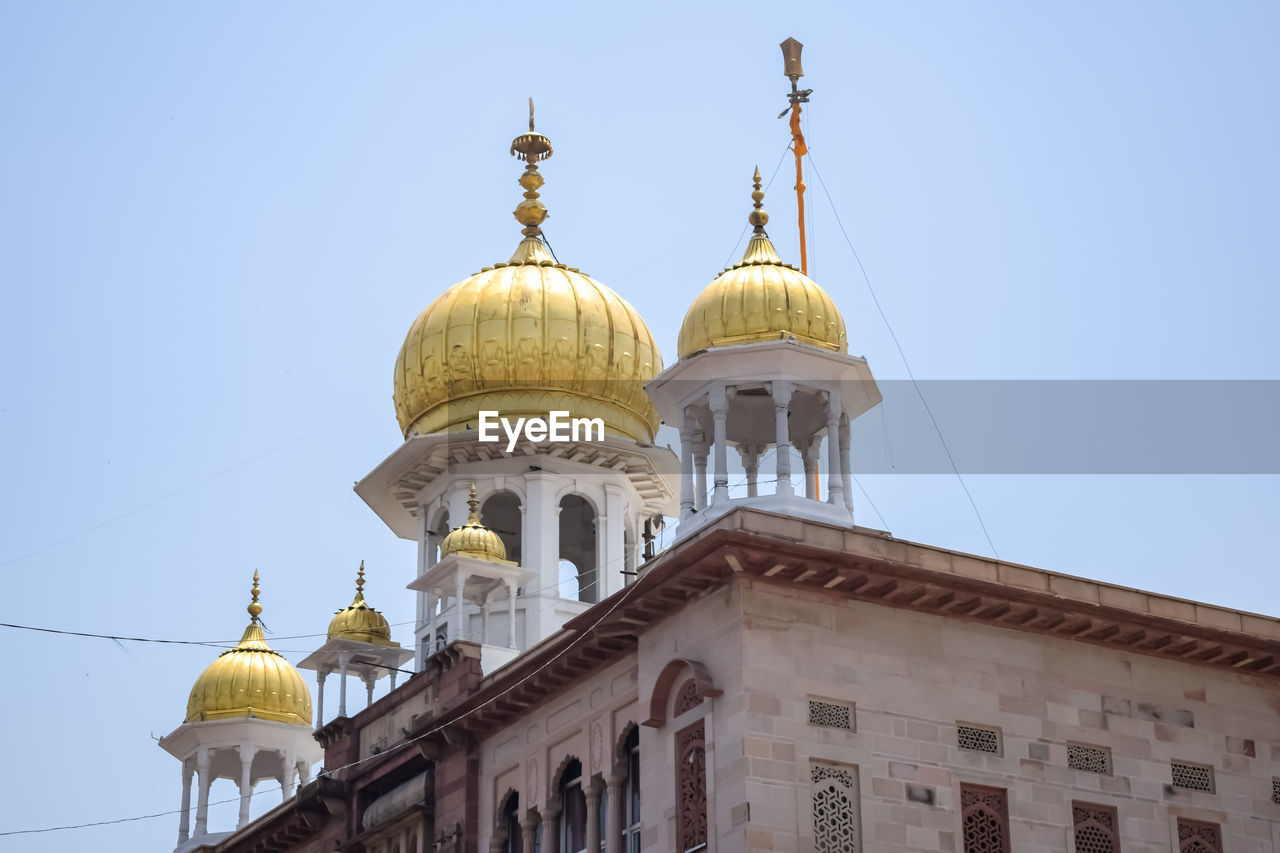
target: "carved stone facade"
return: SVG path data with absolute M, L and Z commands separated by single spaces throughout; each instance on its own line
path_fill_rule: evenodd
M 1016 567 L 983 562 L 874 534 L 736 509 L 642 566 L 637 580 L 567 623 L 564 630 L 490 675 L 481 675 L 477 644 L 452 643 L 396 691 L 350 720 L 336 721 L 319 732 L 330 771 L 294 799 L 219 845 L 218 851 L 372 851 L 401 820 L 419 821 L 418 844 L 471 853 L 558 853 L 566 819 L 579 820 L 588 853 L 652 851 L 954 851 L 958 853 L 1166 853 L 1278 853 L 1280 806 L 1271 800 L 1280 750 L 1280 682 L 1263 657 L 1280 654 L 1280 622 Z M 1179 636 L 1233 650 L 1228 659 L 1182 659 L 1159 638 Z M 1077 633 L 1072 618 L 1042 624 L 1026 611 L 1048 612 L 1036 589 L 1055 589 L 1054 613 L 1088 610 L 1093 628 Z M 1212 790 L 1174 786 L 1174 767 L 1181 762 L 1212 769 Z M 395 811 L 405 783 L 431 769 L 430 797 Z M 961 729 L 997 732 L 998 749 L 975 749 L 960 737 Z M 582 799 L 566 810 L 562 782 L 576 761 Z M 364 823 L 379 802 L 379 824 Z

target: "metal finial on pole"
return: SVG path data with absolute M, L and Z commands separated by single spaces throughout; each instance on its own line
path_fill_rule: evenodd
M 790 37 L 780 44 L 784 60 L 784 74 L 791 82 L 791 92 L 787 95 L 791 106 L 778 115 L 779 119 L 790 112 L 790 126 L 793 142 L 792 147 L 796 164 L 796 181 L 795 188 L 797 195 L 801 271 L 807 275 L 807 251 L 803 196 L 806 189 L 803 180 L 802 159 L 807 150 L 800 124 L 801 104 L 808 102 L 812 89 L 799 89 L 797 84 L 803 73 L 801 62 L 802 43 Z

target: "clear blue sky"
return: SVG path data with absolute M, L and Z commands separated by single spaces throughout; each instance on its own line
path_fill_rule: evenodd
M 810 147 L 917 375 L 929 378 L 1280 378 L 1277 371 L 1280 11 L 1273 3 L 835 3 L 612 4 L 60 3 L 0 5 L 0 362 L 2 366 L 0 552 L 6 594 L 0 621 L 153 637 L 221 639 L 240 635 L 251 571 L 261 570 L 266 624 L 278 636 L 318 633 L 349 599 L 355 565 L 368 561 L 370 600 L 396 624 L 412 619 L 413 546 L 395 539 L 349 488 L 400 442 L 390 400 L 392 362 L 413 317 L 446 286 L 512 252 L 518 166 L 506 153 L 532 94 L 557 154 L 544 168 L 549 235 L 560 258 L 614 287 L 643 313 L 669 361 L 684 308 L 730 257 L 748 211 L 751 167 L 770 173 L 787 143 L 778 41 L 792 34 L 805 43 Z M 4 630 L 12 659 L 0 726 L 9 734 L 0 831 L 138 815 L 179 806 L 179 765 L 151 740 L 180 723 L 190 685 L 215 652 L 200 647 L 125 645 Z M 1002 558 L 1273 614 L 1278 477 L 974 477 L 968 482 Z M 953 477 L 873 476 L 863 481 L 896 536 L 980 553 L 988 547 Z M 811 272 L 844 311 L 852 345 L 882 378 L 902 378 L 904 369 L 820 194 L 813 199 Z M 0 839 L 0 850 L 170 850 L 178 819 L 166 818 L 73 833 Z M 780 253 L 797 259 L 785 170 L 766 200 Z M 275 641 L 295 662 L 316 642 Z M 222 808 L 210 826 L 229 826 L 235 811 Z

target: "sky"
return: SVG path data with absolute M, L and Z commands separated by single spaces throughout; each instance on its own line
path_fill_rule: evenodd
M 1278 380 L 1280 136 L 1280 6 L 1137 1 L 1049 4 L 1007 2 L 643 4 L 56 3 L 0 5 L 0 560 L 6 592 L 0 622 L 185 641 L 238 639 L 253 570 L 260 570 L 268 638 L 295 663 L 317 645 L 332 613 L 350 603 L 355 566 L 366 560 L 369 598 L 412 643 L 414 545 L 396 539 L 350 489 L 401 442 L 390 398 L 393 361 L 412 320 L 443 289 L 514 250 L 518 167 L 507 146 L 525 128 L 529 95 L 556 154 L 543 168 L 548 236 L 559 258 L 614 288 L 642 313 L 670 364 L 681 317 L 692 296 L 740 253 L 753 167 L 772 175 L 788 143 L 779 42 L 792 35 L 804 43 L 807 138 L 816 167 L 894 333 L 885 324 L 814 173 L 809 173 L 810 272 L 843 311 L 851 346 L 883 381 L 907 378 L 894 334 L 916 377 L 932 380 Z M 954 475 L 865 474 L 856 519 L 914 540 L 1148 589 L 1275 615 L 1276 475 L 971 474 L 964 479 L 987 533 Z M 153 741 L 181 723 L 190 686 L 217 651 L 205 646 L 121 643 L 0 628 L 13 660 L 0 718 L 8 738 L 0 833 L 169 812 L 180 806 L 180 765 Z M 0 837 L 0 850 L 172 849 L 178 816 L 168 816 L 67 832 Z M 771 235 L 785 260 L 799 259 L 788 163 L 766 196 Z M 234 823 L 234 804 L 212 810 L 211 829 Z M 256 815 L 279 798 L 265 791 L 253 800 Z

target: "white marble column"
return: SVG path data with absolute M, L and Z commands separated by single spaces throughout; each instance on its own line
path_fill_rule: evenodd
M 310 780 L 310 766 L 304 761 L 299 761 L 297 764 L 298 778 L 298 785 L 301 786 L 306 785 Z
M 707 446 L 700 438 L 694 449 L 695 489 L 695 509 L 699 511 L 705 509 L 708 500 L 707 479 Z
M 838 431 L 838 438 L 841 469 L 841 477 L 844 488 L 843 495 L 846 507 L 852 514 L 853 510 L 851 459 L 850 454 L 850 422 L 847 415 L 842 414 Z
M 350 652 L 343 651 L 339 653 L 340 675 L 341 680 L 340 687 L 340 700 L 338 714 L 339 717 L 347 717 L 347 708 L 346 704 L 347 696 L 348 668 Z
M 295 794 L 295 787 L 297 767 L 297 762 L 295 756 L 290 752 L 285 752 L 282 758 L 282 778 L 281 782 L 282 792 L 282 801 L 286 802 Z
M 481 605 L 481 620 L 482 624 L 481 629 L 482 633 L 481 644 L 489 644 L 490 613 L 491 607 L 491 594 L 486 594 Z
M 713 418 L 714 493 L 713 503 L 722 503 L 728 500 L 728 482 L 726 426 L 728 403 L 728 393 L 725 385 L 714 385 L 711 390 L 708 399 Z
M 695 509 L 693 440 L 694 432 L 691 415 L 688 409 L 684 409 L 680 430 L 681 448 L 681 490 L 680 518 L 683 522 L 692 515 Z
M 315 728 L 318 730 L 324 726 L 324 694 L 325 684 L 329 671 L 324 669 L 318 669 L 316 674 L 318 687 L 317 692 L 316 721 Z
M 517 649 L 516 632 L 516 600 L 517 586 L 515 582 L 511 580 L 505 581 L 508 597 L 508 647 L 512 649 Z
M 789 405 L 793 390 L 791 382 L 786 380 L 777 380 L 771 383 L 771 392 L 775 409 L 776 478 L 776 495 L 794 495 L 794 488 L 791 482 L 791 465 L 788 416 L 789 416 Z
M 366 685 L 367 693 L 367 703 L 366 707 L 373 704 L 373 698 L 376 681 L 376 670 L 371 669 L 363 678 Z
M 209 791 L 211 780 L 209 776 L 210 772 L 210 758 L 207 748 L 201 747 L 197 754 L 198 789 L 195 828 L 195 837 L 207 835 L 207 822 Z
M 466 576 L 459 567 L 455 572 L 456 599 L 455 597 L 454 631 L 449 641 L 463 640 L 465 633 L 463 628 L 464 624 L 463 599 Z
M 188 840 L 190 827 L 191 792 L 193 768 L 189 760 L 184 760 L 182 766 L 182 794 L 178 844 L 180 845 Z
M 842 410 L 840 398 L 836 393 L 827 393 L 827 439 L 828 463 L 828 502 L 834 506 L 843 506 L 845 502 L 843 478 L 841 468 L 841 456 L 839 448 L 839 427 Z
M 239 782 L 239 790 L 240 802 L 237 829 L 244 827 L 249 822 L 250 800 L 252 792 L 251 774 L 254 751 L 249 744 L 241 744 L 238 749 L 241 766 L 241 770 Z
M 748 497 L 756 497 L 758 493 L 758 472 L 761 450 L 758 446 L 742 444 L 737 447 L 744 470 Z
M 801 452 L 803 472 L 805 497 L 809 499 L 817 499 L 818 495 L 815 487 L 814 474 L 816 467 L 816 453 L 817 447 L 816 442 L 811 441 L 801 445 Z

